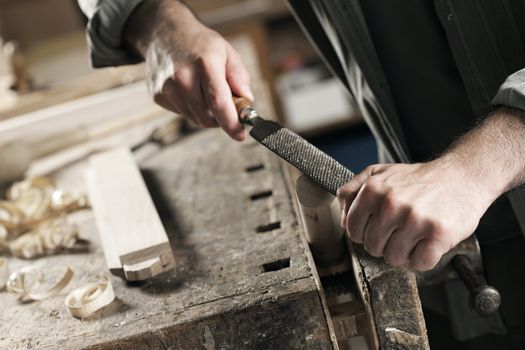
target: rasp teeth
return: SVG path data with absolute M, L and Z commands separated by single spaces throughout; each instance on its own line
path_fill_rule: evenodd
M 282 128 L 264 137 L 260 142 L 272 151 L 307 175 L 324 188 L 335 195 L 338 189 L 353 178 L 354 174 L 334 159 L 295 133 L 285 128 Z

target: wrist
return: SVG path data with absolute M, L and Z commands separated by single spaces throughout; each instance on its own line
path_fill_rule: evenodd
M 171 33 L 174 31 L 184 31 L 184 27 L 189 26 L 201 25 L 189 8 L 180 1 L 166 0 L 144 0 L 133 12 L 127 21 L 122 34 L 123 43 L 129 48 L 144 58 L 150 45 L 156 41 L 155 38 L 160 35 Z
M 472 159 L 469 159 L 469 155 L 466 155 L 457 150 L 451 150 L 434 161 L 439 166 L 445 169 L 449 176 L 448 180 L 456 182 L 461 190 L 470 195 L 477 198 L 477 202 L 480 203 L 480 209 L 484 211 L 505 191 L 505 186 L 501 180 L 497 178 L 496 173 Z

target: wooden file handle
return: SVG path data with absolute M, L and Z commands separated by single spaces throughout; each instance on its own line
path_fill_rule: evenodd
M 238 116 L 242 111 L 243 109 L 247 108 L 252 107 L 252 104 L 247 98 L 234 96 L 233 99 L 237 112 Z

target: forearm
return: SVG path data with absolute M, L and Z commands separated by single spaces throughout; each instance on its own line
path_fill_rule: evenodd
M 444 161 L 455 165 L 464 172 L 465 176 L 480 185 L 480 193 L 488 194 L 488 200 L 494 200 L 503 193 L 525 182 L 525 112 L 515 108 L 501 106 L 497 108 L 479 125 L 457 140 L 441 158 Z

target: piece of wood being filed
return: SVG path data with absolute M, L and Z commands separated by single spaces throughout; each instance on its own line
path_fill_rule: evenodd
M 127 148 L 119 148 L 92 156 L 89 162 L 86 178 L 89 197 L 96 220 L 103 249 L 107 264 L 111 273 L 131 281 L 145 280 L 173 268 L 175 263 L 168 238 L 159 216 L 141 174 L 131 153 Z
M 300 209 L 305 227 L 307 238 L 317 265 L 323 267 L 330 267 L 342 263 L 347 254 L 344 235 L 344 231 L 340 226 L 340 214 L 339 204 L 334 196 L 329 192 L 317 184 L 306 175 L 302 175 L 297 179 L 296 186 L 296 192 Z

